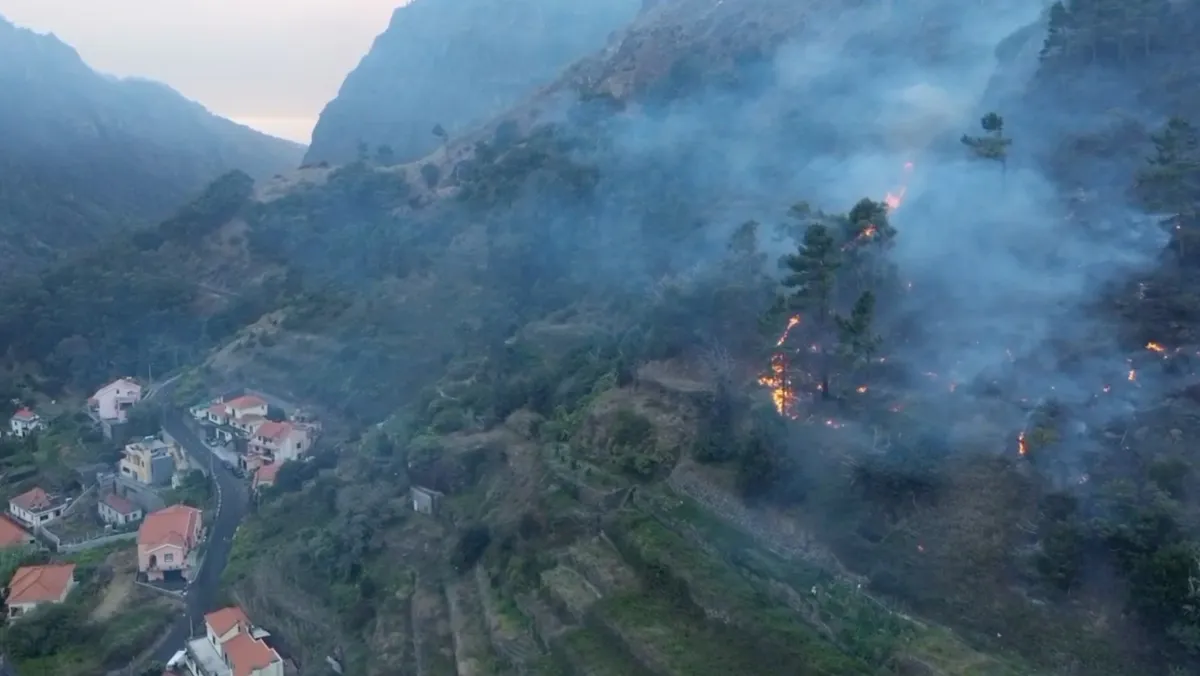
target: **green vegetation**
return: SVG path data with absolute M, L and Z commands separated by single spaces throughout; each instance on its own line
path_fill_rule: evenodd
M 999 163 L 1004 171 L 1007 172 L 1007 161 L 1013 140 L 1004 136 L 1004 119 L 996 113 L 990 112 L 981 118 L 980 124 L 984 134 L 980 136 L 962 135 L 961 142 L 979 158 Z
M 0 261 L 7 276 L 38 271 L 121 234 L 161 219 L 218 175 L 236 169 L 261 177 L 296 165 L 303 150 L 299 145 L 273 138 L 218 117 L 164 85 L 144 80 L 111 78 L 88 68 L 77 52 L 52 35 L 42 35 L 17 27 L 0 17 L 0 41 L 6 46 L 0 73 L 10 105 L 0 112 L 0 123 L 6 131 L 0 145 Z
M 166 504 L 186 504 L 203 510 L 215 507 L 215 491 L 212 483 L 201 470 L 191 470 L 186 474 L 178 487 L 164 492 L 163 499 Z
M 111 374 L 191 368 L 179 387 L 193 399 L 211 383 L 250 383 L 318 404 L 347 429 L 311 462 L 286 464 L 238 532 L 225 578 L 228 595 L 312 664 L 340 650 L 348 673 L 391 674 L 419 663 L 431 674 L 477 671 L 585 674 L 754 674 L 906 674 L 1157 673 L 1194 666 L 1200 646 L 1196 593 L 1200 539 L 1190 481 L 1196 470 L 1194 416 L 1178 396 L 1100 429 L 1072 432 L 1080 411 L 1056 399 L 1021 404 L 998 378 L 927 389 L 913 383 L 922 339 L 937 328 L 937 312 L 910 315 L 889 204 L 863 198 L 842 214 L 797 203 L 769 239 L 746 212 L 771 213 L 787 196 L 706 195 L 719 181 L 688 176 L 704 156 L 627 152 L 617 102 L 593 95 L 572 106 L 553 124 L 501 125 L 465 152 L 433 118 L 420 123 L 421 143 L 444 144 L 446 152 L 413 166 L 395 166 L 412 153 L 398 139 L 354 139 L 350 164 L 307 170 L 311 179 L 257 200 L 245 175 L 228 174 L 175 219 L 0 291 L 0 334 L 15 374 L 2 389 L 28 399 L 38 391 L 82 391 Z M 1146 209 L 1164 216 L 1175 240 L 1159 267 L 1096 303 L 1114 330 L 1105 340 L 1137 351 L 1149 340 L 1194 345 L 1198 144 L 1191 123 L 1175 118 L 1151 137 L 1153 154 L 1132 182 Z M 1107 13 L 1057 6 L 1040 78 L 1069 63 L 1106 62 L 1113 43 L 1131 61 L 1131 45 L 1149 31 L 1140 14 L 1132 36 L 1103 40 Z M 53 430 L 38 442 L 3 442 L 0 461 L 24 481 L 60 459 L 70 432 Z M 1005 171 L 1013 145 L 1003 117 L 989 112 L 965 149 Z M 82 660 L 48 625 L 45 635 L 6 638 L 25 662 Z M 434 515 L 413 515 L 408 490 L 414 484 L 446 492 Z M 664 77 L 681 96 L 704 62 L 682 59 Z M 1191 369 L 1182 349 L 1136 367 L 1148 374 Z M 189 480 L 172 498 L 205 505 L 208 488 Z M 1058 365 L 1084 360 L 1074 346 L 1054 346 Z M 721 96 L 735 98 L 755 85 L 722 81 Z M 94 639 L 81 616 L 51 618 Z
M 19 364 L 37 363 L 39 390 L 55 394 L 68 387 L 88 390 L 112 376 L 163 373 L 184 363 L 208 343 L 224 338 L 263 312 L 262 298 L 240 297 L 215 313 L 197 314 L 194 309 L 206 291 L 186 275 L 188 261 L 195 261 L 195 248 L 241 209 L 251 193 L 253 183 L 248 175 L 236 171 L 217 180 L 195 201 L 171 219 L 154 228 L 134 231 L 34 278 L 19 279 L 0 290 L 0 339 L 9 347 L 7 358 Z
M 166 628 L 177 612 L 169 603 L 154 595 L 142 597 L 141 602 L 126 605 L 115 614 L 102 620 L 93 619 L 92 615 L 114 573 L 110 566 L 96 563 L 78 562 L 75 574 L 79 586 L 73 590 L 65 603 L 42 606 L 18 621 L 9 622 L 0 633 L 0 642 L 7 657 L 15 661 L 20 673 L 35 676 L 90 676 L 108 669 L 123 668 L 149 648 Z
M 920 425 L 951 400 L 913 398 L 900 416 L 873 390 L 889 388 L 889 372 L 877 359 L 896 338 L 877 325 L 877 310 L 897 300 L 903 286 L 889 252 L 896 237 L 886 205 L 864 199 L 843 215 L 797 205 L 783 231 L 794 239 L 781 294 L 763 277 L 755 223 L 736 229 L 713 271 L 648 303 L 615 293 L 599 303 L 566 273 L 582 250 L 540 251 L 534 241 L 557 242 L 553 218 L 519 236 L 500 216 L 483 214 L 489 246 L 465 248 L 450 232 L 421 230 L 394 213 L 410 188 L 380 180 L 377 168 L 357 163 L 334 173 L 326 187 L 256 209 L 255 229 L 284 258 L 309 255 L 305 286 L 328 284 L 322 294 L 358 299 L 308 315 L 291 329 L 339 336 L 357 349 L 341 354 L 336 395 L 326 382 L 306 392 L 317 399 L 365 401 L 348 383 L 431 382 L 415 396 L 380 391 L 369 410 L 405 404 L 403 432 L 366 435 L 333 475 L 300 468 L 288 471 L 240 536 L 230 581 L 248 597 L 262 566 L 298 571 L 289 584 L 338 618 L 321 630 L 370 656 L 381 637 L 352 639 L 345 633 L 386 626 L 428 600 L 384 570 L 385 562 L 404 555 L 424 584 L 436 585 L 435 560 L 467 577 L 480 566 L 506 596 L 549 596 L 557 609 L 589 606 L 552 641 L 555 665 L 636 663 L 679 674 L 749 667 L 762 657 L 811 665 L 814 673 L 861 673 L 935 663 L 951 673 L 1018 674 L 1081 664 L 1100 675 L 1159 657 L 1126 652 L 1065 602 L 1081 595 L 1154 628 L 1160 655 L 1177 664 L 1186 661 L 1194 628 L 1189 595 L 1195 536 L 1177 485 L 1151 490 L 1152 482 L 1190 473 L 1192 461 L 1174 451 L 1137 470 L 1125 462 L 1088 466 L 1089 485 L 1108 502 L 1051 509 L 1059 493 L 1027 476 L 1017 460 L 964 451 L 951 461 L 948 443 Z M 652 489 L 687 454 L 727 477 L 733 494 L 775 510 L 800 505 L 837 555 L 863 577 L 864 589 L 764 553 L 760 544 L 731 547 L 734 535 L 692 513 L 670 528 L 631 506 L 608 527 L 624 561 L 655 594 L 615 591 L 588 605 L 586 593 L 568 592 L 569 576 L 540 577 L 560 550 L 620 502 L 594 497 L 638 482 Z M 566 149 L 558 131 L 523 138 L 491 159 L 491 169 L 462 173 L 464 201 L 437 207 L 445 217 L 495 203 L 520 206 L 522 181 L 546 182 L 567 203 L 607 199 L 602 183 L 580 192 L 577 154 L 568 165 L 545 159 Z M 423 519 L 403 516 L 404 484 L 384 480 L 399 475 L 455 494 L 447 504 L 458 536 L 432 555 L 378 542 L 382 532 L 428 542 Z M 445 291 L 409 285 L 422 275 L 452 275 L 465 262 L 453 256 L 479 257 L 492 263 L 453 305 L 464 313 L 447 318 L 401 303 L 389 305 L 386 328 L 378 309 L 392 284 L 435 300 Z M 731 373 L 785 349 L 788 386 L 812 417 L 790 423 L 764 408 L 758 394 Z M 283 227 L 312 210 L 340 210 L 361 209 L 345 226 L 375 251 L 404 251 L 394 257 L 323 258 L 316 253 L 347 245 L 333 231 Z M 712 374 L 678 403 L 645 391 L 647 378 L 638 367 L 661 360 L 698 359 Z M 536 453 L 556 479 L 522 507 L 492 482 L 534 480 L 502 469 L 519 453 Z M 1049 404 L 1030 416 L 1028 463 L 1050 463 L 1068 411 Z M 1143 190 L 1179 191 L 1189 162 L 1161 149 L 1140 179 Z M 473 443 L 515 413 L 532 416 L 527 439 L 537 450 L 519 451 L 512 440 Z M 1084 582 L 1100 551 L 1129 587 L 1126 594 L 1095 593 Z M 857 436 L 837 432 L 854 423 L 875 427 L 888 452 L 868 454 Z M 901 619 L 884 595 L 963 633 Z M 450 639 L 407 626 L 401 639 L 444 648 Z M 515 274 L 511 256 L 548 256 L 536 273 Z M 1001 121 L 991 121 L 980 144 L 1008 147 Z M 400 583 L 401 608 L 393 608 L 378 591 Z M 783 345 L 774 345 L 788 317 L 802 317 Z M 516 604 L 538 632 L 547 631 L 536 612 Z M 371 339 L 352 339 L 331 325 L 353 326 Z M 290 617 L 292 612 L 263 601 L 262 611 Z M 736 627 L 714 637 L 713 617 Z M 440 350 L 404 353 L 419 340 Z M 512 310 L 507 325 L 484 321 Z M 1030 605 L 1025 593 L 1047 600 L 1047 606 Z M 301 518 L 315 503 L 329 510 Z M 807 601 L 798 606 L 780 584 Z M 346 496 L 372 496 L 352 507 Z M 702 544 L 687 544 L 700 528 Z

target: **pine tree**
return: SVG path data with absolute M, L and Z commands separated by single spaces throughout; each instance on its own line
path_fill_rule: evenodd
M 875 295 L 870 291 L 865 291 L 857 299 L 848 317 L 835 317 L 838 330 L 838 353 L 846 362 L 849 369 L 855 371 L 867 365 L 878 348 L 881 338 L 873 332 L 873 323 L 875 307 Z
M 784 265 L 789 272 L 783 283 L 785 287 L 794 290 L 787 300 L 788 310 L 798 310 L 805 313 L 807 322 L 819 335 L 827 337 L 832 333 L 834 317 L 833 297 L 837 274 L 841 262 L 840 249 L 825 224 L 814 223 L 807 226 L 799 252 L 785 257 Z M 830 396 L 829 388 L 832 365 L 831 361 L 832 353 L 823 347 L 818 354 L 818 375 L 824 397 Z
M 966 146 L 971 149 L 972 153 L 979 158 L 999 162 L 1003 173 L 1006 177 L 1007 161 L 1009 148 L 1012 144 L 1012 140 L 1004 136 L 1004 118 L 995 112 L 989 112 L 981 118 L 980 122 L 984 134 L 979 136 L 962 135 L 961 142 Z
M 1040 61 L 1044 63 L 1062 55 L 1069 54 L 1070 26 L 1071 17 L 1066 7 L 1062 1 L 1058 0 L 1050 7 L 1048 19 L 1048 28 L 1046 37 L 1039 55 Z
M 1187 120 L 1173 116 L 1160 131 L 1151 136 L 1156 151 L 1137 176 L 1135 188 L 1144 206 L 1150 210 L 1168 215 L 1167 222 L 1173 226 L 1175 245 L 1179 253 L 1184 255 L 1185 241 L 1194 238 L 1198 212 L 1197 203 L 1200 198 L 1200 134 Z
M 842 246 L 843 256 L 835 298 L 838 306 L 850 305 L 863 291 L 896 288 L 895 269 L 885 255 L 894 243 L 897 232 L 890 223 L 887 203 L 862 198 L 841 221 L 842 236 L 845 242 Z

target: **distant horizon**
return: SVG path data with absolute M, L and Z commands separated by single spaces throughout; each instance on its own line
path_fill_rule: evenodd
M 90 67 L 100 73 L 162 82 L 218 115 L 276 137 L 307 145 L 322 108 L 336 96 L 344 79 L 370 49 L 375 38 L 387 28 L 393 11 L 409 0 L 315 0 L 175 0 L 167 6 L 157 0 L 109 0 L 102 8 L 90 7 L 75 0 L 0 0 L 0 15 L 15 24 L 42 34 L 52 34 L 73 47 Z
M 233 117 L 221 115 L 228 119 L 266 134 L 307 146 L 311 144 L 311 136 L 318 118 L 288 117 Z M 219 114 L 216 110 L 212 112 Z

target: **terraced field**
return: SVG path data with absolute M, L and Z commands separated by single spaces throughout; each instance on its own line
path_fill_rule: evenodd
M 949 632 L 913 620 L 866 593 L 857 581 L 769 550 L 757 538 L 664 484 L 638 490 L 623 506 L 600 517 L 594 532 L 548 553 L 533 585 L 511 585 L 500 572 L 480 565 L 470 573 L 444 575 L 440 581 L 418 579 L 409 598 L 412 671 L 420 676 L 507 674 L 553 676 L 725 676 L 729 674 L 792 674 L 798 676 L 843 676 L 885 674 L 1015 676 L 1032 672 L 971 649 Z

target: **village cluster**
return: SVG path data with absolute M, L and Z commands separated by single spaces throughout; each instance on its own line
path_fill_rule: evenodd
M 7 514 L 0 516 L 0 547 L 40 547 L 60 554 L 123 540 L 136 540 L 138 581 L 182 594 L 201 568 L 206 534 L 204 511 L 185 504 L 164 504 L 164 489 L 181 487 L 190 472 L 211 472 L 163 429 L 153 436 L 129 439 L 126 430 L 131 409 L 144 399 L 144 387 L 130 378 L 121 378 L 99 389 L 88 401 L 87 413 L 108 440 L 124 446 L 116 466 L 93 466 L 83 479 L 77 495 L 63 495 L 35 486 L 10 499 Z M 274 484 L 280 468 L 286 463 L 305 459 L 320 433 L 320 425 L 313 417 L 297 411 L 286 413 L 256 394 L 244 393 L 204 403 L 189 410 L 194 428 L 212 454 L 240 476 L 249 477 L 254 493 Z M 200 676 L 283 676 L 284 660 L 263 640 L 270 634 L 252 625 L 241 608 L 230 607 L 205 615 L 205 635 L 191 639 L 175 657 L 167 673 Z M 44 604 L 64 603 L 77 583 L 74 563 L 21 566 L 7 583 L 7 617 L 12 622 Z M 9 434 L 20 438 L 37 434 L 48 426 L 37 412 L 23 407 L 10 418 Z M 88 523 L 85 536 L 72 538 L 64 524 L 72 521 Z

